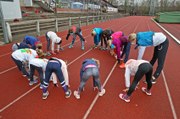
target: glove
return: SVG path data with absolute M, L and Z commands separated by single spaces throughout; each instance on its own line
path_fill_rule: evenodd
M 120 59 L 117 59 L 118 63 L 119 65 L 120 63 Z

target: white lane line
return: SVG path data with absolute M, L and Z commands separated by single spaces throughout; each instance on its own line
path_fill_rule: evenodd
M 19 100 L 26 96 L 26 95 L 30 93 L 38 87 L 39 87 L 40 83 L 34 87 L 26 92 L 26 93 L 23 94 L 11 102 L 7 105 L 1 109 L 0 108 L 0 113 L 15 103 Z M 85 55 L 83 54 L 86 54 L 92 50 L 93 49 L 90 49 L 84 53 L 80 56 L 68 64 L 69 65 L 70 65 L 74 62 L 81 58 L 83 56 Z
M 98 93 L 92 102 L 88 109 L 83 117 L 83 119 L 87 119 L 87 118 L 91 111 L 97 101 L 99 97 Z M 117 63 L 116 61 L 108 76 L 102 86 L 102 87 L 106 87 L 105 86 L 113 72 L 117 64 Z
M 8 69 L 1 72 L 0 71 L 0 75 L 5 73 L 16 68 L 17 68 L 17 66 L 13 66 L 15 67 L 12 67 Z
M 31 92 L 38 87 L 39 87 L 40 84 L 37 85 L 26 92 L 22 95 L 17 98 L 7 105 L 0 110 L 0 113 L 12 105 L 25 96 Z
M 70 65 L 75 62 L 75 61 L 79 59 L 86 54 L 92 50 L 92 48 L 88 50 L 84 53 L 69 63 L 68 65 Z
M 163 30 L 171 37 L 180 45 L 180 40 L 179 40 L 169 32 L 163 27 L 152 18 L 153 21 Z
M 1 55 L 0 54 L 0 58 L 10 54 L 12 53 L 11 52 Z
M 168 97 L 171 108 L 173 115 L 174 119 L 177 119 L 177 116 L 173 103 L 169 89 L 168 85 L 167 84 L 166 78 L 164 72 L 162 71 L 163 80 L 165 85 L 166 90 Z

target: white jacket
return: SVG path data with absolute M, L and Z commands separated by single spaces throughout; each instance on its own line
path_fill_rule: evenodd
M 125 84 L 126 88 L 129 88 L 130 86 L 130 76 L 134 76 L 138 70 L 140 64 L 145 63 L 150 63 L 148 61 L 142 60 L 137 60 L 131 59 L 127 61 L 125 65 L 125 69 L 126 67 L 125 72 Z
M 63 39 L 60 38 L 60 36 L 59 38 L 55 32 L 49 31 L 47 34 L 47 35 L 51 40 L 51 51 L 54 51 L 54 47 L 55 43 L 58 43 Z M 61 48 L 60 47 L 59 43 L 58 45 L 57 44 L 57 49 Z

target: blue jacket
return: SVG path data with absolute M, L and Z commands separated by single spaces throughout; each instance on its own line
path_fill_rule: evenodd
M 153 38 L 154 32 L 150 31 L 146 31 L 148 32 L 138 32 L 137 35 L 137 45 L 140 46 L 153 46 Z
M 25 43 L 30 45 L 33 46 L 39 41 L 36 37 L 30 36 L 25 36 L 23 42 L 25 42 Z

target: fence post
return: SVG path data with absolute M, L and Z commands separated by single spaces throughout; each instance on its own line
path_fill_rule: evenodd
M 79 27 L 81 27 L 81 17 L 79 17 Z
M 86 25 L 90 24 L 89 23 L 89 17 L 87 15 L 86 20 Z
M 69 17 L 69 29 L 71 27 L 72 23 L 71 17 Z
M 58 21 L 56 17 L 55 22 L 55 32 L 58 32 Z
M 93 15 L 92 23 L 94 24 L 94 17 Z
M 12 34 L 10 26 L 11 25 L 7 22 L 6 21 L 7 31 L 9 42 L 12 42 Z
M 36 32 L 37 36 L 40 36 L 40 28 L 39 21 L 37 19 L 36 26 Z

